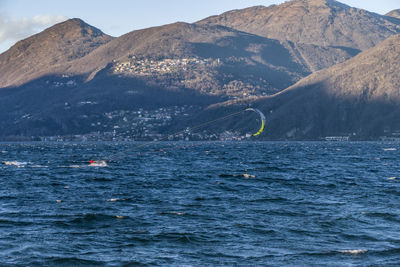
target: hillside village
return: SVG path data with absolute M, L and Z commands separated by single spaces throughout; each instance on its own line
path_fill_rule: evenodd
M 221 65 L 220 59 L 211 59 L 188 58 L 166 59 L 159 59 L 139 58 L 135 56 L 130 56 L 130 60 L 124 62 L 116 63 L 113 69 L 113 73 L 117 73 L 130 74 L 143 76 L 159 74 L 168 74 L 175 73 L 192 69 L 200 65 L 207 67 L 216 67 Z
M 242 59 L 235 58 L 221 59 L 191 57 L 177 58 L 161 58 L 155 59 L 130 55 L 128 61 L 119 62 L 115 62 L 112 70 L 112 74 L 144 77 L 149 76 L 153 76 L 152 78 L 159 78 L 158 83 L 163 86 L 181 87 L 182 86 L 212 95 L 219 95 L 224 94 L 230 99 L 236 99 L 244 97 L 253 97 L 269 95 L 277 92 L 272 90 L 265 79 L 256 79 L 238 80 L 229 73 L 220 78 L 217 74 L 211 75 L 215 69 L 225 66 L 231 66 L 237 64 L 243 64 Z

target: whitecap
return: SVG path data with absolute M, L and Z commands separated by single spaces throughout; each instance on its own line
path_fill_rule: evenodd
M 40 165 L 33 165 L 29 167 L 36 168 L 48 168 L 48 166 Z
M 220 177 L 242 177 L 246 179 L 255 178 L 257 177 L 254 175 L 249 174 L 245 173 L 242 174 L 219 174 Z
M 71 165 L 66 167 L 73 168 L 80 168 L 83 166 L 79 165 Z
M 113 202 L 126 201 L 130 200 L 130 198 L 113 198 L 106 200 L 109 202 Z
M 3 164 L 11 166 L 21 167 L 25 167 L 28 163 L 28 162 L 10 161 L 3 161 Z
M 59 167 L 74 168 L 79 168 L 96 167 L 106 167 L 108 166 L 106 162 L 104 161 L 96 161 L 87 165 L 86 164 L 84 165 L 77 165 L 75 164 L 67 166 L 61 166 Z
M 245 173 L 242 175 L 242 176 L 247 179 L 252 178 L 256 178 L 256 176 L 254 175 L 249 174 Z
M 338 252 L 346 254 L 357 255 L 362 254 L 368 252 L 368 250 L 364 249 L 357 249 L 353 250 L 342 250 Z
M 13 161 L 3 161 L 2 163 L 5 165 L 18 167 L 21 168 L 27 167 L 34 168 L 48 168 L 48 166 L 40 165 L 36 164 L 34 165 L 33 166 L 31 162 L 27 162 Z
M 179 212 L 171 212 L 171 214 L 177 215 L 181 216 L 186 214 L 187 213 Z
M 385 148 L 382 150 L 387 151 L 395 151 L 398 149 L 394 148 Z
M 175 215 L 182 216 L 187 214 L 183 212 L 172 211 L 169 211 L 165 212 L 159 212 L 156 214 L 167 215 Z

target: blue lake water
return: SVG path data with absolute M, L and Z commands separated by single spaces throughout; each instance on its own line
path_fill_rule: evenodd
M 398 143 L 361 142 L 351 143 L 307 142 L 233 142 L 161 143 L 141 147 L 136 143 L 0 143 L 0 252 L 0 266 L 127 266 L 131 265 L 168 266 L 242 265 L 295 266 L 387 266 L 400 264 L 400 147 Z M 107 166 L 88 166 L 91 159 L 107 161 Z

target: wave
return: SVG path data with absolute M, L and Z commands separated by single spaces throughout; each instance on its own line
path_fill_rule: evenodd
M 163 215 L 175 215 L 180 216 L 187 215 L 187 213 L 183 212 L 171 211 L 168 211 L 164 212 L 159 212 L 156 214 Z
M 396 222 L 396 223 L 400 222 L 400 219 L 398 215 L 394 213 L 382 212 L 364 212 L 363 215 L 364 215 L 371 218 L 376 218 L 383 219 L 387 221 Z
M 199 243 L 210 242 L 214 241 L 210 238 L 201 234 L 196 233 L 184 232 L 170 232 L 168 233 L 161 233 L 154 236 L 155 240 L 162 241 L 166 240 L 171 241 L 182 243 Z
M 124 216 L 116 214 L 116 215 L 103 214 L 93 213 L 86 213 L 88 214 L 83 214 L 71 216 L 66 216 L 66 218 L 61 220 L 59 219 L 53 222 L 55 223 L 55 224 L 66 227 L 77 226 L 85 228 L 92 227 L 94 226 L 92 225 L 111 225 L 119 220 L 128 218 L 128 216 Z
M 219 174 L 219 177 L 223 178 L 238 177 L 242 177 L 246 179 L 255 178 L 257 177 L 254 175 L 249 174 L 245 173 L 243 174 Z
M 356 255 L 367 253 L 369 251 L 366 249 L 350 249 L 348 250 L 339 250 L 338 252 L 343 254 L 347 254 Z
M 397 151 L 397 149 L 395 148 L 385 148 L 382 150 L 387 151 Z
M 2 162 L 4 165 L 13 166 L 20 167 L 24 167 L 29 164 L 30 164 L 29 162 L 13 161 L 4 161 Z
M 59 166 L 62 168 L 80 168 L 97 167 L 108 167 L 108 164 L 104 161 L 99 161 L 101 162 L 96 162 L 88 164 L 79 165 L 75 164 L 67 166 Z
M 2 161 L 3 165 L 12 166 L 20 168 L 28 167 L 33 168 L 48 168 L 48 166 L 36 164 L 30 163 L 32 162 L 15 161 Z
M 353 257 L 357 257 L 370 252 L 368 249 L 341 249 L 337 250 L 333 250 L 309 251 L 298 252 L 300 253 L 292 252 L 284 253 L 278 256 L 282 256 L 284 255 L 286 258 L 291 257 L 300 257 L 303 259 L 307 258 L 314 259 L 315 259 L 315 257 L 321 258 L 332 257 L 340 256 L 341 259 L 343 257 L 339 255 L 347 255 Z
M 87 259 L 85 259 L 77 257 L 52 257 L 48 259 L 38 260 L 37 262 L 33 262 L 29 263 L 33 265 L 30 266 L 37 266 L 35 265 L 41 266 L 49 264 L 49 266 L 100 266 L 104 266 L 105 262 Z

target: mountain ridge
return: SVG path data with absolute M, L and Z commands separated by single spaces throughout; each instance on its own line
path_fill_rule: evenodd
M 395 9 L 397 10 L 393 10 L 389 12 L 386 14 L 384 15 L 386 16 L 393 17 L 399 19 L 400 19 L 400 9 Z
M 292 0 L 279 5 L 273 5 L 268 7 L 260 6 L 226 12 L 220 15 L 214 16 L 198 21 L 197 24 L 214 25 L 221 25 L 245 31 L 269 38 L 321 45 L 341 46 L 354 48 L 362 50 L 372 47 L 393 34 L 400 32 L 400 21 L 393 21 L 384 16 L 380 15 L 360 9 L 353 8 L 333 0 Z
M 184 58 L 189 57 L 212 58 L 216 59 L 234 57 L 238 60 L 245 60 L 247 67 L 256 64 L 273 72 L 284 74 L 286 78 L 278 78 L 280 85 L 273 81 L 277 79 L 269 75 L 272 84 L 267 86 L 274 90 L 280 90 L 315 70 L 327 67 L 352 57 L 360 51 L 354 49 L 335 47 L 321 47 L 314 45 L 275 40 L 240 31 L 219 25 L 207 26 L 179 22 L 151 28 L 133 31 L 116 38 L 108 38 L 106 42 L 98 46 L 95 39 L 91 41 L 94 45 L 90 51 L 86 50 L 78 56 L 66 54 L 63 61 L 59 59 L 62 55 L 50 53 L 42 63 L 33 68 L 22 68 L 17 64 L 33 65 L 33 61 L 41 61 L 36 57 L 28 58 L 27 62 L 19 61 L 15 64 L 10 63 L 11 67 L 7 68 L 7 61 L 3 61 L 3 66 L 0 70 L 9 79 L 4 79 L 0 85 L 6 86 L 15 85 L 49 74 L 70 75 L 86 75 L 88 80 L 92 79 L 102 70 L 119 62 L 128 61 L 130 56 L 146 57 L 151 59 L 158 58 Z M 59 32 L 59 27 L 70 24 L 88 25 L 81 20 L 75 19 L 56 25 L 26 40 L 32 41 L 45 34 L 44 40 L 48 39 L 48 31 L 54 34 Z M 53 43 L 45 45 L 42 40 L 39 44 L 37 50 L 56 50 Z M 0 56 L 12 55 L 18 44 Z M 73 51 L 81 49 L 78 44 L 68 49 Z M 101 36 L 99 29 L 94 37 Z M 77 31 L 83 31 L 78 26 Z M 281 53 L 281 58 L 275 55 Z M 55 43 L 59 47 L 65 46 Z M 289 82 L 283 83 L 286 79 Z M 66 35 L 62 33 L 58 35 Z
M 75 65 L 79 67 L 77 70 L 73 66 L 69 69 L 81 74 L 86 69 L 98 70 L 103 68 L 112 62 L 126 62 L 132 57 L 154 59 L 168 59 L 194 57 L 198 58 L 220 60 L 223 64 L 225 60 L 242 60 L 246 62 L 241 67 L 246 68 L 252 65 L 260 65 L 264 70 L 258 68 L 255 72 L 266 72 L 271 71 L 281 76 L 280 81 L 286 80 L 290 83 L 312 72 L 343 61 L 352 57 L 360 52 L 359 50 L 341 47 L 321 47 L 314 45 L 288 42 L 268 38 L 218 25 L 208 26 L 180 22 L 141 30 L 133 31 L 113 40 L 77 61 Z M 273 75 L 268 75 L 273 89 L 281 90 L 284 86 L 277 84 Z
M 65 63 L 73 61 L 88 54 L 102 45 L 112 40 L 112 37 L 105 34 L 98 29 L 85 23 L 83 20 L 74 18 L 55 25 L 39 33 L 18 42 L 8 50 L 0 55 L 0 73 L 2 77 L 0 80 L 0 87 L 20 85 L 43 74 L 62 72 L 66 72 Z

